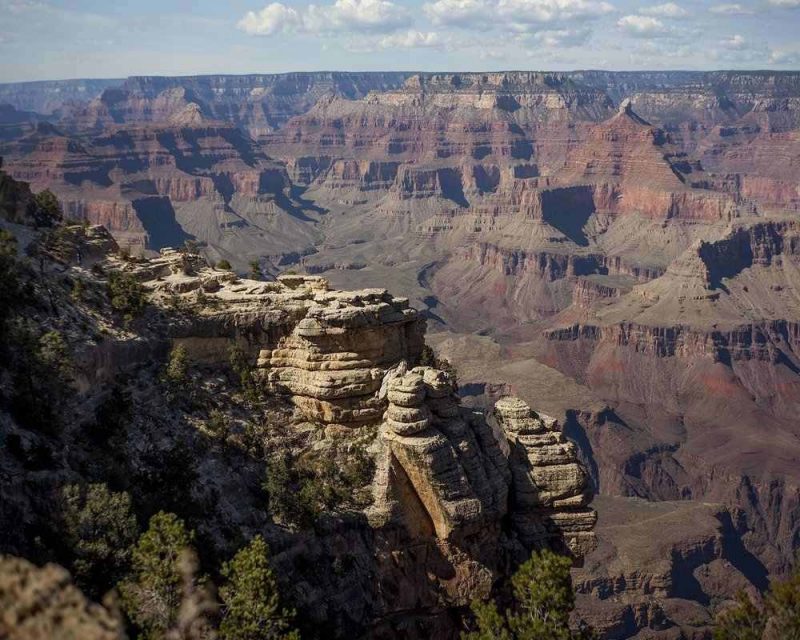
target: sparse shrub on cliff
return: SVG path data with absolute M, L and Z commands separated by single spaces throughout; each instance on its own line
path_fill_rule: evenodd
M 298 632 L 290 630 L 291 621 L 295 612 L 281 607 L 278 586 L 269 563 L 269 552 L 266 544 L 261 536 L 256 536 L 249 544 L 238 552 L 231 561 L 224 564 L 221 572 L 226 581 L 220 589 L 220 595 L 223 605 L 223 615 L 220 627 L 220 636 L 225 640 L 275 640 L 279 638 L 290 640 L 299 640 Z
M 374 461 L 362 444 L 354 444 L 347 448 L 334 446 L 295 458 L 280 453 L 269 459 L 264 486 L 269 498 L 269 508 L 273 516 L 286 523 L 305 528 L 312 526 L 322 513 L 348 508 L 361 509 L 368 505 L 372 498 L 369 488 L 375 469 Z
M 71 378 L 74 368 L 66 341 L 60 332 L 54 330 L 44 333 L 39 339 L 39 357 L 44 367 L 58 375 L 63 381 Z
M 592 631 L 574 631 L 570 629 L 569 619 L 576 602 L 570 576 L 571 560 L 546 549 L 534 553 L 529 560 L 522 564 L 512 578 L 514 600 L 512 608 L 501 613 L 494 602 L 484 603 L 476 601 L 472 605 L 476 630 L 462 635 L 463 640 L 570 640 L 587 639 L 593 637 Z
M 208 418 L 205 423 L 206 428 L 213 437 L 219 440 L 224 445 L 231 432 L 230 422 L 227 416 L 220 410 L 214 409 L 210 413 Z
M 268 497 L 269 510 L 272 515 L 282 521 L 289 522 L 296 522 L 301 514 L 296 493 L 293 488 L 293 474 L 290 462 L 287 455 L 281 453 L 273 456 L 267 461 L 266 472 L 263 487 Z
M 229 261 L 225 259 L 223 259 L 216 263 L 216 269 L 221 270 L 229 271 L 233 268 L 232 267 Z
M 13 378 L 13 394 L 11 400 L 12 411 L 17 419 L 25 426 L 51 434 L 56 433 L 60 424 L 61 410 L 70 394 L 73 366 L 67 343 L 58 331 L 50 331 L 38 336 L 37 330 L 22 322 L 17 322 L 11 328 L 10 341 L 14 346 L 12 362 Z
M 800 557 L 797 557 L 795 568 L 789 580 L 778 582 L 772 585 L 766 600 L 766 608 L 769 618 L 767 629 L 766 640 L 800 640 Z
M 789 579 L 773 583 L 764 598 L 763 606 L 757 606 L 746 593 L 738 593 L 735 605 L 725 610 L 717 616 L 713 640 L 800 640 L 800 557 L 798 563 Z
M 236 377 L 244 393 L 247 400 L 251 402 L 256 402 L 261 398 L 260 390 L 253 375 L 253 368 L 245 352 L 238 344 L 233 344 L 229 350 L 229 361 L 231 369 Z
M 34 200 L 36 207 L 34 215 L 34 221 L 37 226 L 52 227 L 62 220 L 63 216 L 61 206 L 55 195 L 49 190 L 45 190 L 34 195 Z
M 86 293 L 86 286 L 84 282 L 81 278 L 75 278 L 72 285 L 71 297 L 73 301 L 78 302 L 82 301 Z
M 126 322 L 130 322 L 135 317 L 143 312 L 147 303 L 147 295 L 140 283 L 132 274 L 116 271 L 109 273 L 108 284 L 108 294 L 111 306 L 116 311 L 122 314 Z
M 10 317 L 13 307 L 18 303 L 21 290 L 19 267 L 17 263 L 17 241 L 14 235 L 4 229 L 0 229 L 0 338 L 4 337 L 6 320 Z
M 132 572 L 119 586 L 123 607 L 132 623 L 142 631 L 142 637 L 152 640 L 163 638 L 166 631 L 175 624 L 182 598 L 183 575 L 181 563 L 184 552 L 190 548 L 194 537 L 181 520 L 171 513 L 159 512 L 150 519 L 148 530 L 141 536 L 132 551 Z
M 170 353 L 164 373 L 165 380 L 170 384 L 174 386 L 178 386 L 183 384 L 187 381 L 188 375 L 188 356 L 185 347 L 181 344 L 174 346 Z
M 130 551 L 139 533 L 129 494 L 111 492 L 105 484 L 92 484 L 87 487 L 73 484 L 65 486 L 61 493 L 61 510 L 66 540 L 73 558 L 71 565 L 73 575 L 80 586 L 93 597 L 100 597 L 123 576 L 130 558 Z
M 260 261 L 254 260 L 249 263 L 250 268 L 250 272 L 249 277 L 256 280 L 261 280 L 262 276 Z
M 719 615 L 716 620 L 717 626 L 714 632 L 714 640 L 762 640 L 766 626 L 767 618 L 766 613 L 760 608 L 755 605 L 746 593 L 740 592 L 736 598 L 736 605 L 726 610 Z

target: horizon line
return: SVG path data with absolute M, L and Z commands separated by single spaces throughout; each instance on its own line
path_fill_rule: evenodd
M 701 74 L 722 73 L 763 74 L 783 75 L 800 74 L 800 69 L 769 69 L 765 68 L 751 69 L 720 68 L 716 69 L 683 69 L 679 68 L 661 69 L 622 69 L 580 68 L 565 70 L 541 69 L 510 69 L 463 71 L 443 70 L 431 71 L 409 70 L 324 70 L 306 70 L 271 72 L 223 73 L 174 74 L 154 74 L 140 73 L 114 77 L 74 77 L 31 80 L 20 80 L 0 81 L 0 86 L 7 85 L 61 83 L 85 81 L 108 82 L 124 81 L 139 78 L 188 78 L 275 76 L 330 74 L 367 74 L 446 75 L 517 73 L 545 73 L 549 74 L 602 73 L 621 74 L 625 73 L 648 74 L 671 73 Z

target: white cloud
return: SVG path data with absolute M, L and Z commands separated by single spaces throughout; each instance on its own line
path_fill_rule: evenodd
M 483 49 L 480 51 L 479 58 L 484 61 L 491 60 L 503 60 L 507 59 L 506 53 L 502 51 L 490 49 Z
M 278 33 L 294 31 L 302 27 L 302 20 L 300 14 L 294 9 L 277 2 L 265 7 L 258 12 L 250 11 L 240 20 L 237 27 L 251 35 L 259 35 L 270 36 Z
M 772 50 L 768 61 L 772 64 L 783 65 L 791 65 L 793 66 L 800 65 L 800 51 L 794 50 Z
M 614 6 L 603 0 L 435 0 L 424 5 L 424 11 L 430 20 L 436 24 L 479 30 L 486 30 L 498 26 L 518 32 L 533 31 L 533 27 L 562 21 L 592 19 L 614 12 Z
M 743 36 L 737 34 L 720 41 L 722 46 L 727 49 L 739 51 L 749 48 L 749 44 Z
M 499 0 L 498 7 L 499 13 L 514 23 L 528 24 L 534 22 L 545 23 L 563 20 L 594 18 L 611 13 L 614 9 L 613 5 L 605 1 L 587 0 Z
M 769 4 L 773 6 L 781 7 L 786 8 L 793 8 L 800 7 L 800 0 L 769 0 Z
M 240 20 L 237 27 L 249 34 L 269 36 L 299 31 L 318 34 L 351 32 L 374 33 L 388 33 L 410 25 L 412 21 L 409 11 L 389 0 L 337 0 L 331 5 L 317 5 L 311 4 L 301 10 L 289 7 L 279 2 L 273 2 L 257 12 L 250 11 Z
M 735 34 L 720 41 L 719 48 L 712 49 L 709 53 L 709 57 L 714 60 L 722 61 L 728 64 L 763 64 L 770 61 L 772 51 L 762 42 L 754 42 L 750 39 L 739 34 Z
M 682 7 L 673 2 L 669 2 L 667 3 L 640 9 L 640 13 L 645 15 L 669 18 L 679 18 L 687 16 L 688 12 Z
M 384 50 L 397 49 L 425 49 L 448 50 L 462 47 L 464 43 L 460 43 L 448 36 L 444 36 L 437 32 L 425 32 L 414 30 L 409 30 L 405 32 L 385 35 L 381 37 L 370 37 L 353 39 L 345 43 L 344 47 L 347 51 L 359 53 L 366 53 Z
M 471 28 L 491 26 L 492 2 L 485 0 L 438 0 L 434 2 L 426 3 L 423 7 L 423 11 L 434 24 Z
M 660 19 L 648 16 L 632 15 L 628 15 L 621 18 L 617 23 L 618 27 L 634 37 L 654 37 L 666 35 L 669 31 Z
M 404 33 L 388 35 L 383 37 L 379 40 L 380 47 L 384 49 L 392 49 L 399 48 L 403 49 L 426 48 L 441 48 L 445 46 L 445 42 L 438 32 L 423 32 L 414 30 L 410 30 Z
M 546 48 L 562 48 L 579 46 L 585 44 L 591 35 L 591 30 L 587 28 L 580 28 L 578 29 L 548 30 L 535 33 L 534 40 Z
M 709 12 L 720 15 L 752 15 L 753 11 L 737 3 L 735 4 L 721 4 L 710 7 Z
M 397 4 L 388 0 L 338 0 L 330 6 L 309 5 L 306 13 L 305 20 L 307 28 L 314 32 L 337 31 L 386 32 L 409 26 L 412 21 L 409 12 Z

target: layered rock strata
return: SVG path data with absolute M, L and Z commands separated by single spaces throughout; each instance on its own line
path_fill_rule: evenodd
M 383 412 L 378 394 L 386 369 L 403 360 L 417 360 L 422 349 L 424 324 L 415 311 L 409 307 L 408 300 L 394 298 L 384 290 L 374 289 L 350 293 L 321 291 L 316 293 L 303 319 L 297 323 L 290 334 L 280 339 L 273 349 L 265 349 L 260 352 L 258 363 L 269 389 L 289 392 L 294 403 L 308 415 L 324 423 L 353 425 L 375 422 Z M 298 278 L 304 284 L 308 279 Z M 290 281 L 282 277 L 281 283 Z
M 495 414 L 501 429 L 493 429 L 483 413 L 461 407 L 452 379 L 444 372 L 428 367 L 407 368 L 406 362 L 418 362 L 423 344 L 424 322 L 406 299 L 394 298 L 384 290 L 332 291 L 324 278 L 286 275 L 273 282 L 257 282 L 209 268 L 199 256 L 167 250 L 156 260 L 122 266 L 140 276 L 156 304 L 185 306 L 193 312 L 181 321 L 172 321 L 167 329 L 173 343 L 183 345 L 191 359 L 209 364 L 226 362 L 230 345 L 235 342 L 255 366 L 255 378 L 271 392 L 288 398 L 303 419 L 324 425 L 333 438 L 341 427 L 379 426 L 375 449 L 379 468 L 373 485 L 375 502 L 369 513 L 373 527 L 400 527 L 409 535 L 434 540 L 444 545 L 460 544 L 474 535 L 497 540 L 509 538 L 502 521 L 511 513 L 517 535 L 525 547 L 561 546 L 579 556 L 591 549 L 594 514 L 587 506 L 591 494 L 574 446 L 565 441 L 555 422 L 542 419 L 516 398 L 500 401 Z M 501 563 L 497 556 L 486 564 L 497 570 Z
M 483 421 L 461 409 L 451 380 L 445 372 L 427 367 L 418 367 L 407 371 L 404 365 L 387 374 L 381 395 L 389 401 L 379 435 L 382 443 L 375 512 L 384 518 L 400 517 L 411 530 L 424 531 L 443 540 L 450 540 L 456 534 L 463 537 L 496 525 L 506 512 L 510 475 L 507 461 L 489 426 Z
M 351 426 L 377 422 L 384 411 L 378 394 L 385 372 L 402 361 L 418 361 L 423 345 L 424 321 L 404 298 L 395 298 L 382 288 L 347 292 L 330 290 L 326 280 L 320 277 L 285 275 L 273 283 L 241 279 L 231 272 L 212 269 L 199 257 L 164 249 L 159 258 L 140 265 L 124 265 L 139 276 L 160 301 L 168 305 L 176 295 L 192 307 L 196 314 L 190 321 L 175 323 L 169 328 L 173 340 L 184 345 L 192 358 L 199 361 L 221 363 L 227 361 L 229 344 L 237 342 L 256 368 L 255 375 L 269 391 L 286 395 L 307 418 L 328 425 Z
M 575 446 L 564 437 L 556 420 L 547 416 L 539 415 L 519 398 L 501 398 L 495 405 L 494 415 L 506 436 L 510 445 L 509 462 L 512 473 L 511 510 L 512 521 L 524 544 L 529 547 L 562 546 L 578 557 L 583 557 L 595 547 L 596 541 L 593 529 L 598 515 L 587 506 L 592 496 L 587 473 L 578 460 Z

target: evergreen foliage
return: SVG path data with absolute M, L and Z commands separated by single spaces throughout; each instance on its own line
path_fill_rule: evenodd
M 764 598 L 763 606 L 759 606 L 745 593 L 738 593 L 735 606 L 726 609 L 717 616 L 714 640 L 800 640 L 800 561 L 788 580 L 773 583 Z
M 107 591 L 122 577 L 130 559 L 130 552 L 138 534 L 138 526 L 132 510 L 130 494 L 111 492 L 105 484 L 92 484 L 87 487 L 72 484 L 63 487 L 61 497 L 61 506 L 65 535 L 73 557 L 71 568 L 76 580 L 91 596 L 98 597 Z
M 223 616 L 220 628 L 221 637 L 227 640 L 275 640 L 280 638 L 299 639 L 297 632 L 290 630 L 290 623 L 294 613 L 281 607 L 277 583 L 269 564 L 268 547 L 261 536 L 257 536 L 245 547 L 239 551 L 231 561 L 224 564 L 222 574 L 226 581 L 220 590 L 220 596 L 223 603 Z
M 143 312 L 147 303 L 147 296 L 141 284 L 132 274 L 116 271 L 109 273 L 108 284 L 108 294 L 111 306 L 116 311 L 122 314 L 126 322 L 130 322 L 135 317 Z
M 463 635 L 464 640 L 577 640 L 591 637 L 591 631 L 572 631 L 569 623 L 570 615 L 576 603 L 570 576 L 571 560 L 548 550 L 534 553 L 518 570 L 512 578 L 514 603 L 511 609 L 501 613 L 494 602 L 485 603 L 475 602 L 472 606 L 477 630 Z
M 193 540 L 193 533 L 187 530 L 183 522 L 172 513 L 159 512 L 150 519 L 148 530 L 140 537 L 132 552 L 132 571 L 130 576 L 119 585 L 123 608 L 133 623 L 141 630 L 143 639 L 156 640 L 163 638 L 166 631 L 176 622 L 181 602 L 183 586 L 183 575 L 181 560 L 185 551 L 190 547 Z
M 717 617 L 714 635 L 714 640 L 762 640 L 767 620 L 766 613 L 755 605 L 746 593 L 740 592 L 736 599 L 737 605 L 726 610 Z
M 171 350 L 166 368 L 164 374 L 167 382 L 175 386 L 185 383 L 188 377 L 188 356 L 185 347 L 179 343 Z
M 54 226 L 63 219 L 61 206 L 55 195 L 48 189 L 38 193 L 34 197 L 34 201 L 36 206 L 34 216 L 35 225 L 39 226 L 50 227 Z

